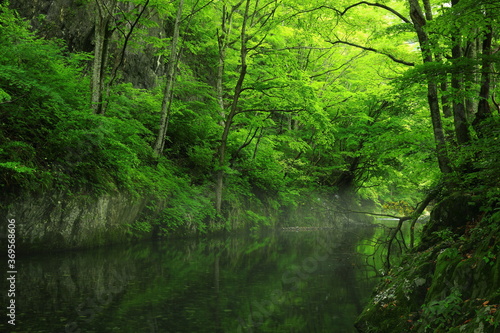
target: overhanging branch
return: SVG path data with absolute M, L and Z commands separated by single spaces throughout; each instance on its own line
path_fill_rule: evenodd
M 377 7 L 382 8 L 392 13 L 405 22 L 411 24 L 412 22 L 407 18 L 397 11 L 390 7 L 382 4 L 376 3 L 372 3 L 364 1 L 363 1 L 356 3 L 345 8 L 344 11 L 340 12 L 336 10 L 339 14 L 341 16 L 345 14 L 350 9 L 360 5 L 365 5 Z
M 251 112 L 290 112 L 294 112 L 305 111 L 305 109 L 246 109 L 235 112 L 235 114 L 237 114 Z
M 323 5 L 310 9 L 299 11 L 290 16 L 291 17 L 304 13 L 316 11 L 322 9 L 326 9 L 334 11 L 338 16 L 342 16 L 346 14 L 349 10 L 357 6 L 364 5 L 381 8 L 395 15 L 399 18 L 404 22 L 409 24 L 413 23 L 409 19 L 394 9 L 388 6 L 381 4 L 377 3 L 373 3 L 365 1 L 362 1 L 351 5 L 347 7 L 342 11 L 334 7 Z
M 343 44 L 362 49 L 368 51 L 376 53 L 387 56 L 388 57 L 393 61 L 407 66 L 412 66 L 416 65 L 412 62 L 410 62 L 397 58 L 394 56 L 385 52 L 369 47 L 367 47 L 353 43 L 345 41 L 338 40 L 336 41 L 327 41 L 333 45 L 338 44 Z

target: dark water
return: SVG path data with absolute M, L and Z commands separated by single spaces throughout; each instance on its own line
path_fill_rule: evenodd
M 230 332 L 355 332 L 353 322 L 370 295 L 376 281 L 374 267 L 366 264 L 364 253 L 371 252 L 367 242 L 378 232 L 376 228 L 358 225 L 341 227 L 327 231 L 278 232 L 259 236 L 233 236 L 193 240 L 170 240 L 157 243 L 146 243 L 125 247 L 115 247 L 96 250 L 19 258 L 16 291 L 16 327 L 7 324 L 8 317 L 4 315 L 0 327 L 0 332 Z M 5 294 L 3 300 L 5 310 L 8 301 Z M 2 288 L 8 290 L 4 280 Z

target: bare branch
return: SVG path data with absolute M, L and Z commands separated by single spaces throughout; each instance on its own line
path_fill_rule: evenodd
M 334 72 L 341 69 L 346 66 L 350 66 L 351 61 L 352 62 L 359 57 L 360 57 L 363 52 L 361 52 L 361 53 L 355 56 L 354 56 L 346 62 L 334 69 L 331 69 L 321 73 L 310 76 L 311 79 L 328 74 L 329 73 Z M 338 77 L 335 79 L 336 80 Z
M 374 216 L 386 217 L 391 218 L 398 220 L 402 220 L 404 221 L 409 220 L 412 218 L 409 216 L 402 216 L 404 217 L 387 214 L 381 214 L 369 212 L 361 211 L 346 210 L 343 212 L 351 213 L 364 214 Z
M 233 162 L 242 150 L 250 144 L 256 136 L 260 128 L 261 127 L 257 127 L 253 133 L 253 135 L 251 130 L 249 131 L 247 136 L 243 143 L 244 144 L 241 144 L 239 148 L 233 153 L 231 158 L 231 162 Z
M 283 85 L 276 86 L 260 87 L 259 88 L 253 87 L 246 87 L 241 89 L 241 92 L 249 90 L 255 90 L 261 92 L 262 92 L 265 90 L 277 89 L 281 89 L 289 87 L 291 85 L 286 85 L 287 84 Z
M 214 0 L 210 0 L 205 4 L 198 8 L 196 8 L 199 2 L 198 0 L 194 5 L 192 10 L 190 14 L 189 14 L 180 21 L 183 22 L 187 20 L 190 20 L 192 16 L 199 12 L 203 9 L 208 6 L 212 3 L 214 2 Z
M 125 54 L 128 44 L 136 26 L 145 12 L 150 1 L 151 0 L 146 0 L 142 8 L 139 12 L 134 21 L 135 22 L 130 22 L 126 16 L 124 15 L 127 21 L 130 25 L 130 29 L 126 35 L 123 31 L 125 38 L 118 60 L 118 61 L 112 71 L 111 79 L 109 85 L 111 86 L 116 78 L 118 69 L 122 66 L 125 58 Z M 136 8 L 139 8 L 139 4 Z
M 259 49 L 259 52 L 261 53 L 280 52 L 278 51 L 293 50 L 330 50 L 333 48 L 331 47 L 320 47 L 302 46 L 291 46 L 293 47 L 275 48 L 263 48 Z

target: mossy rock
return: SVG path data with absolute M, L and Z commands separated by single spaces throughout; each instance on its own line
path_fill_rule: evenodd
M 478 206 L 469 195 L 456 195 L 442 200 L 433 211 L 430 222 L 426 229 L 427 244 L 409 254 L 407 259 L 385 279 L 379 285 L 373 297 L 357 320 L 356 326 L 359 332 L 397 333 L 406 332 L 430 333 L 443 332 L 500 333 L 500 229 L 494 220 L 488 218 L 487 213 L 480 222 L 475 221 L 480 214 Z M 451 234 L 431 235 L 435 231 L 446 229 L 452 230 Z M 466 227 L 474 226 L 473 230 L 465 230 Z
M 477 199 L 469 195 L 463 194 L 455 194 L 445 198 L 435 206 L 430 215 L 430 221 L 423 227 L 421 244 L 418 250 L 424 250 L 443 240 L 434 233 L 446 229 L 450 230 L 456 235 L 463 235 L 466 229 L 466 226 L 476 220 L 480 213 L 480 204 Z
M 499 318 L 500 312 L 500 260 L 487 254 L 497 249 L 497 243 L 485 247 L 481 244 L 476 244 L 481 250 L 474 253 L 461 251 L 464 247 L 458 243 L 451 247 L 445 240 L 430 249 L 410 255 L 405 262 L 380 283 L 373 297 L 357 320 L 356 326 L 359 332 L 399 333 L 404 332 L 473 332 L 496 333 L 500 332 Z M 485 238 L 483 243 L 489 243 L 489 239 Z
M 420 308 L 420 305 L 424 302 L 428 287 L 430 286 L 435 264 L 432 259 L 433 255 L 432 251 L 428 251 L 417 254 L 411 256 L 398 267 L 392 270 L 379 286 L 376 291 L 372 299 L 358 318 L 355 325 L 359 332 L 375 332 L 394 333 L 407 332 L 411 329 L 413 320 Z
M 473 254 L 460 252 L 457 247 L 450 247 L 440 252 L 436 259 L 436 266 L 431 285 L 428 291 L 419 319 L 411 331 L 423 332 L 500 332 L 499 317 L 497 310 L 500 306 L 500 282 L 498 278 L 500 267 L 500 260 L 485 260 L 487 256 L 487 251 L 479 251 Z M 483 241 L 488 243 L 488 238 Z M 482 248 L 482 243 L 477 245 Z

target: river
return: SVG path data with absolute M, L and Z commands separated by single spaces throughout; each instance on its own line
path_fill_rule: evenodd
M 0 332 L 86 332 L 190 332 L 322 332 L 345 333 L 356 332 L 352 324 L 377 283 L 376 270 L 364 254 L 373 250 L 370 241 L 380 230 L 376 227 L 359 224 L 354 224 L 326 230 L 277 231 L 266 234 L 167 240 L 65 253 L 26 256 L 19 258 L 16 291 L 16 326 L 8 325 L 6 315 L 0 326 Z

